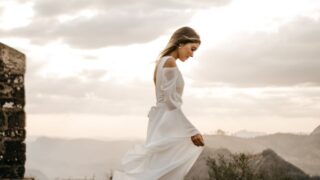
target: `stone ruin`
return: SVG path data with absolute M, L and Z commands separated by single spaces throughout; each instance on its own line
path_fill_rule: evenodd
M 25 96 L 24 79 L 26 59 L 24 54 L 12 48 L 0 43 L 0 179 L 24 179 L 26 156 L 26 142 L 25 144 L 26 132 L 25 128 L 26 122 L 26 115 L 24 110 L 25 102 Z

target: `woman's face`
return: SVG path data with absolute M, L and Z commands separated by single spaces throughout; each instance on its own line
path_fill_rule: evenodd
M 193 56 L 194 51 L 196 51 L 200 45 L 199 43 L 187 43 L 185 44 L 184 44 L 180 47 L 178 49 L 178 58 L 182 61 L 184 62 L 185 61 L 190 57 L 194 57 Z

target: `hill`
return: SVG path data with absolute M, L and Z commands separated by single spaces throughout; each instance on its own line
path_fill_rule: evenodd
M 260 153 L 251 155 L 249 154 L 243 155 L 248 159 L 247 164 L 249 171 L 246 167 L 246 172 L 251 172 L 256 178 L 261 177 L 265 180 L 284 179 L 298 179 L 300 180 L 307 179 L 310 177 L 301 170 L 290 163 L 286 161 L 269 148 Z M 203 152 L 197 161 L 191 169 L 185 178 L 185 180 L 191 180 L 195 179 L 208 180 L 213 178 L 208 175 L 209 168 L 207 164 L 208 159 L 213 159 L 218 163 L 221 155 L 222 155 L 224 161 L 229 162 L 233 160 L 232 157 L 240 157 L 240 155 L 235 155 L 226 149 L 216 149 L 205 147 Z M 225 176 L 229 175 L 233 172 L 234 174 L 239 173 L 239 169 L 245 169 L 239 165 L 235 167 L 239 161 L 239 158 L 236 158 L 237 162 L 233 163 L 228 173 L 222 174 Z M 223 168 L 221 164 L 218 170 L 217 168 L 217 173 L 222 173 L 222 171 L 228 171 L 227 167 Z M 226 180 L 233 179 L 231 178 L 223 177 Z
M 209 135 L 205 136 L 206 145 L 213 148 L 226 148 L 234 153 L 239 152 L 253 153 L 257 153 L 261 152 L 266 149 L 271 149 L 286 160 L 300 168 L 307 173 L 311 175 L 320 175 L 320 136 L 312 134 L 310 135 L 300 135 L 284 133 L 277 133 L 270 135 L 257 137 L 248 139 L 230 136 L 213 135 Z

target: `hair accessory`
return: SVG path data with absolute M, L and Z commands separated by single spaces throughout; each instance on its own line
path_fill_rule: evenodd
M 195 38 L 189 37 L 185 35 L 183 35 L 183 37 L 189 40 L 195 40 L 199 41 L 199 38 Z

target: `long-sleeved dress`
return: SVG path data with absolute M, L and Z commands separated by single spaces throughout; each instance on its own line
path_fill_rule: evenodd
M 156 82 L 156 97 L 157 101 L 156 106 L 152 106 L 148 114 L 149 119 L 148 124 L 147 135 L 145 143 L 141 144 L 137 144 L 129 150 L 127 152 L 122 159 L 120 168 L 114 172 L 113 180 L 183 180 L 185 176 L 191 168 L 199 156 L 203 149 L 203 147 L 194 145 L 191 140 L 191 136 L 200 133 L 194 125 L 189 121 L 181 110 L 182 100 L 182 96 L 184 85 L 184 81 L 181 73 L 178 67 L 163 67 L 166 61 L 171 56 L 165 56 L 161 58 L 157 67 Z

